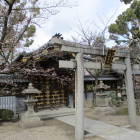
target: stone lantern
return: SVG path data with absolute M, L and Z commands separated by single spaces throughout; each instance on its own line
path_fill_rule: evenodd
M 32 83 L 29 83 L 29 84 L 28 88 L 23 90 L 22 93 L 25 94 L 26 98 L 26 100 L 24 100 L 24 101 L 27 106 L 27 110 L 21 117 L 20 126 L 25 128 L 35 126 L 43 125 L 43 123 L 34 111 L 34 106 L 38 100 L 36 99 L 34 99 L 35 94 L 40 93 L 41 93 L 41 92 L 33 87 Z
M 100 81 L 99 86 L 98 84 L 97 89 L 99 93 L 96 94 L 96 105 L 99 106 L 108 106 L 108 103 L 106 99 L 107 94 L 105 94 L 105 90 L 109 89 L 111 87 L 109 86 L 104 84 L 103 81 Z
M 100 81 L 99 86 L 98 84 L 97 89 L 99 93 L 96 94 L 96 106 L 98 107 L 95 107 L 95 110 L 98 115 L 105 115 L 114 114 L 115 112 L 115 110 L 111 107 L 109 105 L 109 100 L 108 102 L 109 98 L 108 100 L 107 95 L 105 92 L 105 90 L 109 89 L 111 87 L 109 86 L 104 84 L 103 81 Z

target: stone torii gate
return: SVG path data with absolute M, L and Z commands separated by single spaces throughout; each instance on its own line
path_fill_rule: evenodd
M 83 54 L 91 55 L 102 56 L 103 57 L 105 53 L 106 55 L 106 50 L 104 50 L 104 51 L 98 48 L 88 48 L 88 46 L 85 46 L 71 42 L 67 41 L 57 38 L 52 38 L 50 41 L 50 43 L 54 46 L 60 47 L 59 48 L 59 50 L 65 52 L 76 53 L 76 57 L 74 61 L 66 61 L 60 60 L 59 63 L 59 67 L 62 68 L 68 68 L 75 69 L 75 108 L 76 106 L 75 113 L 75 138 L 78 140 L 82 140 L 84 137 L 84 68 L 93 69 L 101 69 L 102 64 L 99 62 L 83 62 Z M 124 59 L 124 63 L 113 63 L 111 69 L 118 70 L 124 70 L 125 75 L 125 79 L 127 96 L 128 107 L 129 115 L 129 120 L 131 125 L 133 126 L 137 126 L 136 111 L 135 101 L 134 96 L 134 90 L 132 78 L 132 70 L 139 70 L 140 68 L 140 66 L 138 65 L 131 65 L 131 57 L 132 59 L 136 58 L 140 58 L 140 52 L 124 51 L 116 51 L 115 56 L 116 57 L 118 57 Z

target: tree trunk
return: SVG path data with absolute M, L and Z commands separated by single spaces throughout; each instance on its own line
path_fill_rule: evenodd
M 98 82 L 99 77 L 98 73 L 95 77 L 95 86 L 93 90 L 93 96 L 92 107 L 96 106 L 96 94 Z

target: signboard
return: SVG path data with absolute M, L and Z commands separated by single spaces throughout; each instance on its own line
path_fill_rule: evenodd
M 104 67 L 107 68 L 111 68 L 112 67 L 112 63 L 114 58 L 115 52 L 115 50 L 111 49 L 107 49 L 107 53 L 106 54 Z

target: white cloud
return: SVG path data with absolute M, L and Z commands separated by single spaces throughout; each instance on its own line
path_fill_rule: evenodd
M 51 16 L 49 20 L 43 25 L 45 27 L 40 29 L 38 27 L 34 43 L 31 48 L 36 48 L 44 44 L 56 33 L 62 33 L 65 40 L 66 39 L 70 39 L 71 37 L 74 33 L 72 30 L 75 30 L 74 24 L 76 24 L 76 20 L 79 18 L 84 22 L 88 20 L 92 21 L 93 20 L 99 27 L 103 28 L 103 20 L 106 24 L 107 20 L 107 18 L 109 19 L 113 14 L 116 10 L 116 12 L 110 23 L 114 22 L 118 15 L 122 13 L 125 9 L 129 7 L 129 5 L 126 5 L 120 2 L 120 0 L 78 0 L 79 6 L 74 8 L 67 8 L 61 9 L 61 12 L 54 16 Z M 102 19 L 102 23 L 101 21 Z
M 37 30 L 34 40 L 34 41 L 33 45 L 28 48 L 26 48 L 26 51 L 32 51 L 38 48 L 46 43 L 47 43 L 50 38 L 51 37 L 47 35 L 45 30 L 41 28 L 42 29 Z

